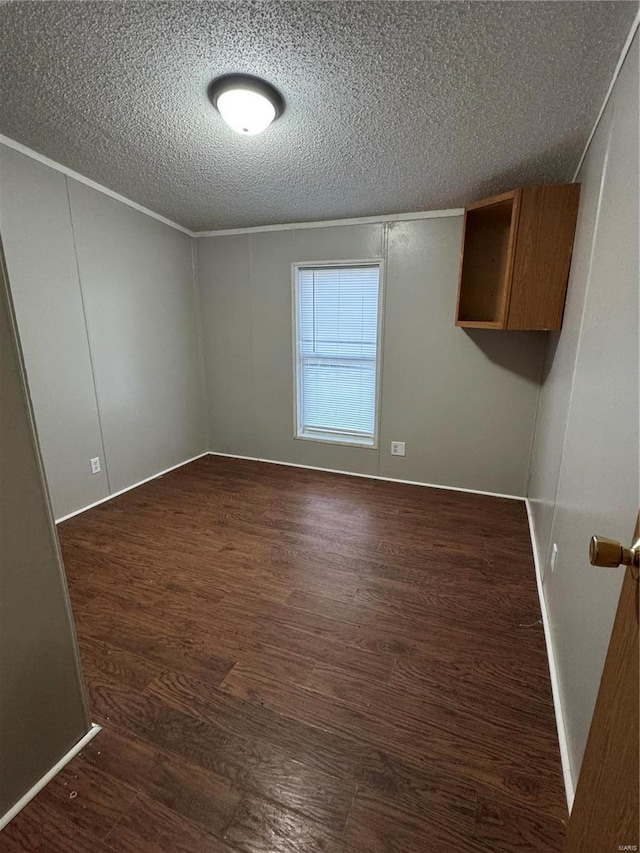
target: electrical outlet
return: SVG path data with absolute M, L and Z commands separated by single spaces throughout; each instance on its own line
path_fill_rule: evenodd
M 99 456 L 94 458 L 90 459 L 90 463 L 91 469 L 92 474 L 98 474 L 101 470 L 100 460 Z
M 553 543 L 551 556 L 550 563 L 551 573 L 555 573 L 557 563 L 558 555 L 558 547 L 556 543 Z
M 395 441 L 391 441 L 391 455 L 404 457 L 406 454 L 406 447 L 405 442 Z

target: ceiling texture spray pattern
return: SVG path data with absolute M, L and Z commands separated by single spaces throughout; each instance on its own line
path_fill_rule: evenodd
M 570 180 L 610 82 L 619 53 L 638 7 L 636 2 L 324 2 L 88 2 L 29 2 L 0 2 L 0 132 L 50 158 L 191 229 L 204 230 L 458 207 L 473 199 L 521 184 Z M 234 71 L 252 74 L 268 79 L 285 96 L 286 112 L 261 136 L 239 137 L 223 123 L 206 96 L 211 79 Z

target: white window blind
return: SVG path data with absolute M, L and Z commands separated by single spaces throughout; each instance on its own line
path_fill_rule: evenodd
M 329 440 L 342 440 L 371 446 L 375 443 L 380 269 L 378 264 L 335 267 L 298 267 L 296 276 L 297 324 L 297 436 Z

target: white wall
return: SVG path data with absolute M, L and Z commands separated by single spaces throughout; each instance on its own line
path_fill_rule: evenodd
M 628 542 L 632 535 L 639 504 L 638 310 L 639 252 L 638 186 L 638 38 L 637 34 L 578 177 L 583 188 L 563 330 L 548 341 L 532 462 L 530 495 L 539 561 L 544 571 L 543 589 L 550 620 L 573 782 L 577 781 L 612 626 L 623 573 L 590 567 L 587 557 L 589 537 L 596 533 Z M 555 573 L 548 570 L 550 549 L 554 542 L 560 547 Z
M 191 237 L 7 147 L 0 145 L 0 232 L 3 236 L 9 276 L 54 511 L 57 519 L 206 450 L 206 427 Z M 101 456 L 103 472 L 92 476 L 88 459 Z
M 462 217 L 450 216 L 375 224 L 295 229 L 199 238 L 196 242 L 209 409 L 209 440 L 214 451 L 384 476 L 519 495 L 525 495 L 545 336 L 534 333 L 467 332 L 454 327 Z M 380 449 L 347 447 L 294 439 L 291 280 L 293 262 L 383 258 L 386 266 L 380 439 Z M 390 456 L 391 439 L 408 443 L 405 458 Z

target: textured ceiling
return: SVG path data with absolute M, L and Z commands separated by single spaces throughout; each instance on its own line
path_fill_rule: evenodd
M 0 3 L 0 132 L 194 230 L 325 219 L 460 206 L 477 197 L 527 183 L 570 179 L 602 102 L 638 4 L 633 2 L 266 2 L 29 2 Z M 286 113 L 260 137 L 242 137 L 227 129 L 207 100 L 206 89 L 212 77 L 237 70 L 263 76 L 279 88 L 286 101 Z

